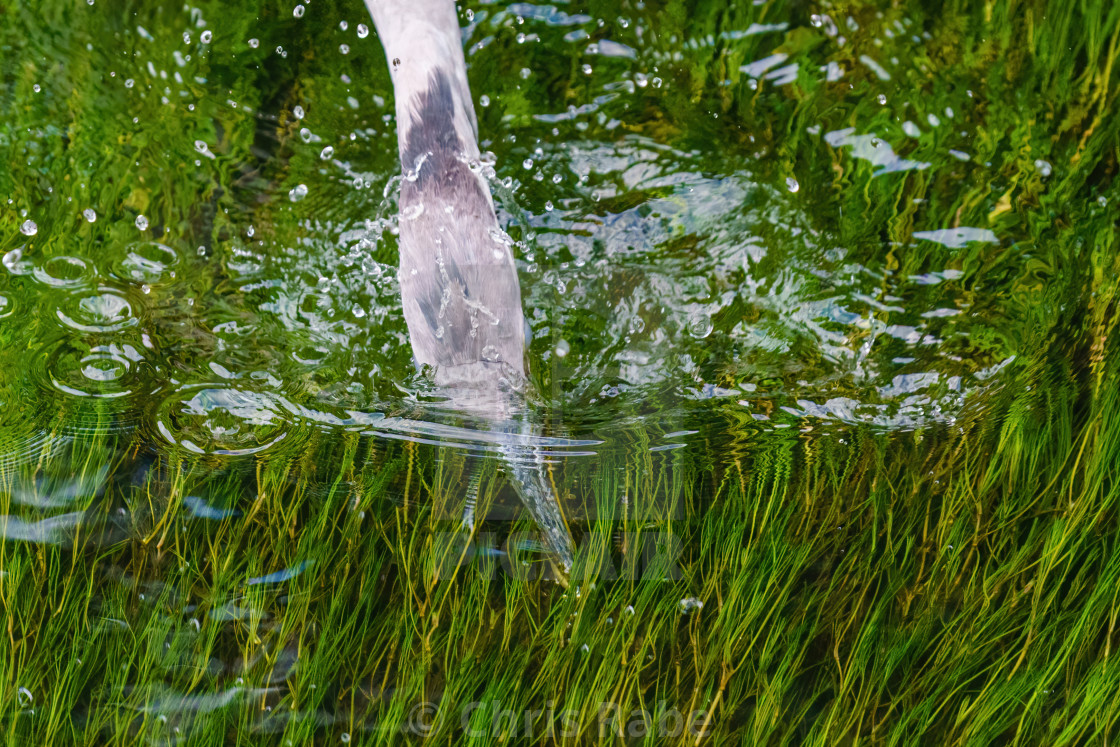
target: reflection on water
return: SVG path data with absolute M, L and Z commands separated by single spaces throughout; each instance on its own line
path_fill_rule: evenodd
M 644 7 L 624 19 L 529 3 L 483 5 L 463 15 L 468 61 L 500 221 L 513 238 L 531 339 L 529 363 L 537 394 L 523 412 L 494 428 L 450 408 L 413 369 L 396 276 L 398 171 L 391 87 L 378 43 L 352 9 L 312 3 L 300 14 L 226 4 L 146 3 L 133 14 L 101 3 L 47 3 L 60 17 L 51 34 L 26 7 L 7 12 L 0 44 L 17 63 L 0 85 L 4 111 L 32 111 L 35 125 L 0 131 L 5 168 L 0 178 L 0 315 L 0 534 L 13 544 L 110 548 L 128 540 L 168 565 L 147 567 L 159 594 L 182 603 L 173 620 L 175 647 L 206 625 L 254 631 L 281 596 L 329 571 L 298 538 L 310 528 L 418 521 L 417 505 L 432 510 L 432 527 L 502 542 L 519 520 L 535 527 L 540 545 L 570 566 L 584 531 L 599 519 L 658 526 L 658 507 L 686 454 L 713 475 L 732 468 L 749 442 L 793 433 L 825 436 L 863 425 L 887 433 L 953 426 L 1010 380 L 1039 279 L 1055 269 L 1044 248 L 1034 246 L 1005 174 L 980 103 L 984 81 L 933 81 L 918 11 L 785 17 L 765 4 L 739 3 L 710 28 L 681 34 L 676 19 Z M 204 604 L 175 573 L 222 574 L 201 548 L 236 521 L 262 533 L 250 576 L 207 585 Z M 145 708 L 180 721 L 246 701 L 273 704 L 286 684 L 280 668 L 267 687 L 232 687 L 215 675 L 210 694 L 154 693 Z M 1030 179 L 1036 197 L 1059 167 L 1039 158 Z M 269 497 L 292 507 L 291 515 L 261 516 Z M 296 646 L 287 639 L 273 653 L 295 668 Z M 511 480 L 526 499 L 528 519 L 508 496 Z M 299 562 L 280 561 L 267 549 L 280 541 Z M 383 534 L 364 538 L 387 555 L 395 549 Z M 231 654 L 220 675 L 253 666 Z M 134 592 L 144 580 L 131 577 L 112 581 Z

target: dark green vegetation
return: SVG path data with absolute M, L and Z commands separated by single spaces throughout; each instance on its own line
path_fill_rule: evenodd
M 604 443 L 561 447 L 552 475 L 581 554 L 570 578 L 557 580 L 498 461 L 433 443 L 422 379 L 414 377 L 393 278 L 395 146 L 390 81 L 361 4 L 313 0 L 298 19 L 294 2 L 215 2 L 0 0 L 0 732 L 7 744 L 310 744 L 432 742 L 851 744 L 1110 744 L 1120 740 L 1120 474 L 1120 373 L 1118 208 L 1120 5 L 1105 0 L 914 3 L 595 2 L 585 6 L 475 5 L 467 44 L 484 148 L 496 154 L 497 195 L 521 262 L 539 417 L 547 434 Z M 482 489 L 471 546 L 459 526 L 468 482 Z

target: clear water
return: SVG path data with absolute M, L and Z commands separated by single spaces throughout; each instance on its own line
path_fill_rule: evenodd
M 988 393 L 1011 382 L 1041 306 L 1060 303 L 1044 287 L 1061 257 L 1035 241 L 1034 223 L 1048 219 L 1048 185 L 1066 175 L 1047 131 L 1007 133 L 987 106 L 989 83 L 936 57 L 927 16 L 907 7 L 804 16 L 767 3 L 702 3 L 687 25 L 676 6 L 628 4 L 621 14 L 498 1 L 462 15 L 483 151 L 494 167 L 499 218 L 514 239 L 531 339 L 534 420 L 570 512 L 628 462 L 671 468 L 685 457 L 723 471 L 756 439 L 843 435 L 856 426 L 886 433 L 946 428 L 983 413 Z M 189 527 L 253 512 L 263 469 L 288 473 L 291 489 L 325 496 L 339 479 L 356 481 L 347 464 L 440 464 L 466 454 L 503 472 L 491 435 L 449 417 L 413 366 L 395 278 L 398 163 L 389 79 L 378 40 L 360 4 L 164 3 L 96 3 L 1 4 L 0 167 L 0 463 L 7 540 L 47 546 L 182 534 L 184 557 L 206 551 Z M 409 505 L 417 491 L 404 470 L 377 489 L 394 505 Z M 279 583 L 316 567 L 262 563 L 253 578 Z M 1089 218 L 1109 210 L 1107 196 L 1091 194 L 1076 209 Z M 99 505 L 107 512 L 92 539 L 75 531 Z M 138 495 L 181 501 L 173 521 Z M 209 600 L 236 620 L 236 596 Z M 157 587 L 171 571 L 151 570 Z
M 790 30 L 789 21 L 725 23 L 717 35 L 678 40 L 641 15 L 609 20 L 516 3 L 481 9 L 465 28 L 484 149 L 493 155 L 502 218 L 515 238 L 532 341 L 530 364 L 545 394 L 541 405 L 579 438 L 636 411 L 718 411 L 760 429 L 867 423 L 898 430 L 951 421 L 1015 358 L 1014 282 L 1030 273 L 1031 256 L 1014 231 L 966 224 L 947 212 L 939 185 L 992 179 L 976 130 L 976 101 L 961 81 L 933 99 L 899 90 L 924 42 L 905 14 Z M 19 421 L 29 443 L 59 409 L 97 410 L 103 427 L 134 428 L 155 448 L 230 455 L 293 450 L 317 429 L 364 429 L 363 420 L 417 391 L 395 283 L 395 157 L 391 91 L 376 35 L 356 36 L 360 15 L 332 9 L 229 26 L 204 12 L 153 5 L 127 17 L 96 5 L 66 9 L 45 60 L 30 48 L 6 95 L 34 110 L 36 127 L 8 129 L 7 225 L 33 220 L 36 233 L 8 231 L 4 239 L 6 346 L 30 352 L 31 364 L 8 388 L 7 406 L 34 400 L 40 404 Z M 977 270 L 998 256 L 1004 280 L 978 304 L 970 290 Z M 887 194 L 901 213 L 889 222 L 846 217 L 878 210 Z M 39 39 L 43 32 L 25 26 L 10 33 Z

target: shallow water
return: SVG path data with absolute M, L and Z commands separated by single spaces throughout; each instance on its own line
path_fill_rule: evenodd
M 747 413 L 764 428 L 868 422 L 903 430 L 953 418 L 1013 360 L 1018 286 L 1031 277 L 1032 255 L 1015 230 L 964 225 L 944 208 L 958 186 L 999 178 L 977 134 L 977 101 L 964 80 L 933 100 L 896 82 L 923 72 L 908 52 L 923 47 L 919 29 L 902 13 L 796 28 L 776 14 L 745 8 L 704 38 L 667 39 L 655 14 L 605 21 L 544 6 L 514 5 L 481 9 L 465 29 L 484 144 L 495 162 L 499 203 L 516 244 L 533 340 L 530 365 L 546 393 L 542 405 L 579 429 L 636 409 L 701 406 Z M 282 450 L 316 427 L 338 427 L 344 412 L 378 413 L 415 386 L 394 277 L 395 177 L 391 96 L 376 35 L 356 37 L 360 14 L 336 9 L 217 28 L 209 44 L 199 37 L 216 22 L 204 12 L 151 5 L 132 16 L 91 5 L 61 11 L 66 31 L 12 57 L 25 63 L 7 95 L 33 110 L 36 127 L 9 130 L 8 224 L 33 221 L 38 230 L 4 236 L 5 317 L 24 322 L 6 340 L 43 360 L 20 384 L 59 407 L 90 407 L 81 398 L 120 399 L 101 408 L 107 427 L 135 427 L 158 443 L 204 453 Z M 998 256 L 1002 274 L 978 310 L 969 290 L 983 262 Z M 878 210 L 874 195 L 894 195 L 898 217 L 882 227 L 845 217 L 845 212 Z M 42 36 L 17 13 L 13 36 Z M 1053 168 L 1039 166 L 1040 190 Z M 715 79 L 696 79 L 713 63 Z
M 514 239 L 531 342 L 533 442 L 573 527 L 630 511 L 660 521 L 702 510 L 712 483 L 698 482 L 685 506 L 667 495 L 685 460 L 719 476 L 764 439 L 841 438 L 859 426 L 880 434 L 939 432 L 983 415 L 991 393 L 1016 383 L 1017 361 L 1032 353 L 1039 306 L 1055 305 L 1063 248 L 1038 243 L 1037 224 L 1052 219 L 1049 185 L 1068 178 L 1070 145 L 1053 137 L 1053 124 L 1015 129 L 989 107 L 993 83 L 951 59 L 938 28 L 917 3 L 804 13 L 769 3 L 699 3 L 685 24 L 675 2 L 582 7 L 496 2 L 462 13 L 473 92 L 500 220 Z M 217 573 L 205 545 L 217 525 L 253 516 L 272 499 L 293 506 L 292 526 L 322 522 L 319 512 L 364 514 L 420 504 L 454 527 L 481 480 L 499 497 L 477 521 L 525 520 L 502 477 L 509 470 L 490 426 L 449 411 L 413 367 L 395 276 L 396 197 L 399 181 L 391 89 L 380 45 L 361 4 L 167 3 L 1 3 L 0 242 L 0 476 L 5 538 L 16 546 L 113 547 L 143 538 Z M 332 572 L 334 563 L 296 541 L 284 560 L 250 544 L 236 549 L 245 591 Z M 273 692 L 223 690 L 200 695 L 169 675 L 170 695 L 150 699 L 152 713 L 206 712 Z M 216 623 L 249 619 L 275 602 L 217 585 L 196 600 Z M 156 565 L 124 575 L 172 598 L 182 568 Z M 1106 213 L 1109 197 L 1090 186 L 1067 212 L 1093 221 Z M 235 670 L 232 648 L 218 668 Z

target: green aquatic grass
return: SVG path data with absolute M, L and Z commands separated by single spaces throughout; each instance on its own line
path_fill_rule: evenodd
M 864 28 L 907 16 L 930 35 L 898 93 L 967 115 L 975 131 L 971 161 L 885 180 L 838 148 L 821 151 L 807 127 L 897 130 L 869 72 L 852 73 L 852 100 L 815 96 L 814 49 L 802 6 L 668 2 L 625 11 L 646 21 L 654 50 L 683 52 L 641 134 L 681 147 L 770 149 L 756 167 L 774 185 L 797 172 L 806 198 L 843 207 L 820 220 L 844 239 L 854 263 L 880 255 L 904 276 L 935 267 L 943 246 L 907 243 L 919 225 L 986 226 L 1017 245 L 971 245 L 956 255 L 973 306 L 960 356 L 979 367 L 1016 356 L 954 419 L 906 431 L 828 423 L 765 429 L 732 399 L 676 404 L 703 439 L 684 449 L 650 452 L 667 430 L 655 418 L 662 403 L 631 404 L 606 431 L 618 448 L 556 466 L 553 476 L 582 550 L 570 578 L 561 578 L 531 543 L 535 529 L 495 465 L 457 452 L 318 426 L 290 436 L 292 447 L 237 461 L 167 447 L 151 427 L 122 428 L 127 409 L 110 400 L 60 399 L 34 366 L 54 349 L 50 313 L 24 316 L 33 333 L 1 318 L 0 455 L 0 733 L 6 744 L 376 744 L 609 743 L 794 744 L 1110 744 L 1120 738 L 1120 632 L 1120 360 L 1116 233 L 1120 8 L 1106 2 L 949 2 L 937 12 L 858 2 L 843 8 Z M 31 50 L 2 35 L 1 192 L 49 217 L 69 215 L 63 197 L 91 198 L 59 164 L 84 174 L 102 205 L 123 205 L 124 226 L 73 232 L 91 251 L 123 240 L 136 211 L 195 243 L 234 231 L 243 195 L 268 182 L 282 198 L 250 209 L 258 230 L 297 233 L 283 196 L 317 155 L 296 149 L 297 121 L 281 115 L 270 130 L 272 158 L 253 157 L 259 126 L 240 110 L 215 107 L 205 139 L 219 154 L 211 182 L 167 167 L 158 156 L 182 125 L 152 94 L 140 104 L 118 92 L 120 109 L 145 117 L 143 143 L 122 123 L 90 121 L 102 89 L 80 77 L 112 60 L 82 59 L 86 34 L 65 2 L 36 6 L 0 1 L 0 22 L 47 25 Z M 262 36 L 262 51 L 283 43 L 306 64 L 293 82 L 261 62 L 210 71 L 230 81 L 230 98 L 257 110 L 346 97 L 322 50 L 335 24 L 293 26 L 288 6 L 204 5 L 230 39 Z M 189 291 L 168 299 L 153 287 L 153 336 L 181 372 L 205 355 L 180 339 L 186 296 L 219 298 L 231 319 L 269 295 L 235 288 L 226 269 L 191 274 Z M 773 51 L 757 38 L 687 47 L 680 40 L 779 20 L 793 23 L 781 44 L 803 67 L 798 96 L 757 96 L 738 68 Z M 483 132 L 542 127 L 530 118 L 550 96 L 578 98 L 581 72 L 506 95 L 506 108 L 481 113 Z M 70 121 L 46 121 L 30 85 L 44 78 L 37 55 L 66 50 Z M 736 385 L 752 363 L 735 356 L 737 340 L 713 336 L 700 364 L 715 383 Z M 174 28 L 159 4 L 96 3 L 99 23 Z M 341 393 L 347 363 L 337 359 L 298 380 L 308 399 Z M 21 215 L 0 211 L 1 247 L 74 251 L 20 237 Z M 579 390 L 578 374 L 540 362 L 536 373 L 544 391 Z M 480 485 L 473 542 L 460 530 L 464 484 Z M 0 276 L 0 293 L 17 305 L 34 299 L 26 276 Z M 517 48 L 502 36 L 509 51 L 480 58 L 471 75 L 493 80 Z M 391 136 L 362 145 L 387 172 L 396 156 Z M 376 44 L 361 51 L 375 90 L 386 90 Z M 928 131 L 902 157 L 929 159 L 943 131 Z M 665 261 L 689 254 L 688 231 L 676 228 Z M 609 322 L 588 316 L 573 330 L 593 342 Z M 519 196 L 528 210 L 551 194 L 528 180 Z M 731 305 L 715 323 L 723 331 L 753 312 Z M 587 3 L 594 18 L 618 16 L 616 3 Z M 751 142 L 730 123 L 764 122 Z M 352 25 L 365 18 L 357 4 L 343 8 Z M 606 138 L 606 116 L 586 136 Z M 103 159 L 85 167 L 70 152 Z M 1034 160 L 1054 165 L 1044 182 Z M 407 367 L 407 350 L 385 364 Z M 28 127 L 46 133 L 29 146 Z

